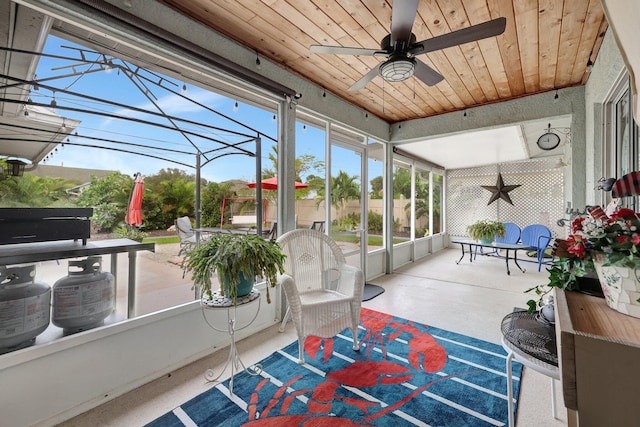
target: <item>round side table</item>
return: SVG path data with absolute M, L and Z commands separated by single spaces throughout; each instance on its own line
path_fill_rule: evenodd
M 244 365 L 237 350 L 235 340 L 235 332 L 242 330 L 250 326 L 256 319 L 260 309 L 261 300 L 259 291 L 254 288 L 248 295 L 234 299 L 220 295 L 220 291 L 213 292 L 211 300 L 205 297 L 201 298 L 201 305 L 203 308 L 203 316 L 211 328 L 220 332 L 228 332 L 231 339 L 229 355 L 225 364 L 220 372 L 216 377 L 213 369 L 208 369 L 205 374 L 206 381 L 217 381 L 223 374 L 229 365 L 231 366 L 231 373 L 229 385 L 229 395 L 233 393 L 234 374 L 240 365 L 246 373 L 253 376 L 259 375 L 262 371 L 262 365 L 256 364 L 248 367 Z M 236 314 L 237 308 L 254 302 L 258 301 L 258 307 L 252 319 L 246 325 L 239 327 L 236 326 Z M 204 313 L 204 308 L 218 310 L 222 309 L 227 310 L 227 329 L 220 329 L 210 323 L 207 319 Z
M 513 427 L 515 423 L 513 405 L 512 360 L 516 360 L 527 367 L 551 378 L 551 401 L 553 418 L 557 418 L 557 412 L 555 402 L 555 380 L 560 380 L 555 330 L 555 326 L 539 318 L 540 312 L 531 313 L 518 310 L 508 314 L 503 318 L 501 327 L 503 336 L 502 345 L 507 353 L 506 365 L 507 375 L 508 415 L 509 426 Z

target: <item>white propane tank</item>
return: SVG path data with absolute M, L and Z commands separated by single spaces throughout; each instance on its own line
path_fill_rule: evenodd
M 35 273 L 35 265 L 7 267 L 0 265 L 0 354 L 6 353 L 35 344 L 36 336 L 46 330 L 50 322 L 51 287 L 47 284 L 34 281 Z
M 112 312 L 115 306 L 115 282 L 112 273 L 101 271 L 102 257 L 94 256 L 81 260 L 69 261 L 67 276 L 56 281 L 53 287 L 52 318 L 53 324 L 62 328 L 65 335 L 75 333 L 97 327 L 102 325 L 104 321 Z

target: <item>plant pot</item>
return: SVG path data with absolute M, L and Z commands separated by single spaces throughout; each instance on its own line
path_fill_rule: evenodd
M 637 301 L 640 297 L 640 270 L 627 267 L 617 266 L 603 266 L 604 260 L 602 254 L 597 254 L 594 258 L 594 266 L 599 278 L 606 302 L 609 307 L 621 313 L 635 317 L 640 318 L 640 302 Z
M 247 279 L 242 272 L 239 273 L 240 277 L 240 282 L 236 285 L 237 291 L 237 298 L 242 297 L 248 295 L 252 291 L 255 281 L 255 276 L 253 273 L 253 268 L 251 268 L 252 274 Z M 229 278 L 224 276 L 224 280 L 221 280 L 225 295 L 228 297 L 231 294 L 229 288 Z
M 494 242 L 495 240 L 495 238 L 493 237 L 489 238 L 481 238 L 480 241 L 483 244 L 490 244 Z

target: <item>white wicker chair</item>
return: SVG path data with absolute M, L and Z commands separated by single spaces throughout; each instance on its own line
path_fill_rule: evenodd
M 176 219 L 174 223 L 176 230 L 180 239 L 180 248 L 190 243 L 196 242 L 196 237 L 195 233 L 192 228 L 191 222 L 188 216 L 184 216 Z
M 319 231 L 308 229 L 298 229 L 286 233 L 277 240 L 287 257 L 285 261 L 285 273 L 280 278 L 289 306 L 280 328 L 282 332 L 288 317 L 292 317 L 298 335 L 300 364 L 304 363 L 304 343 L 307 336 L 316 336 L 329 339 L 346 328 L 351 328 L 353 336 L 353 350 L 359 350 L 357 335 L 364 284 L 364 275 L 360 269 L 346 264 L 346 260 L 341 250 L 331 238 Z

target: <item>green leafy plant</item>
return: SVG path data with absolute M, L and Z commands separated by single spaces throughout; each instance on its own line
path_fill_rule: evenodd
M 497 221 L 485 220 L 480 220 L 471 225 L 467 226 L 467 231 L 471 238 L 475 240 L 488 239 L 494 239 L 495 235 L 497 235 L 502 238 L 504 237 L 506 230 L 505 224 L 501 222 Z
M 240 272 L 246 277 L 251 277 L 255 274 L 263 277 L 267 283 L 267 302 L 270 302 L 269 287 L 274 287 L 277 283 L 277 275 L 284 273 L 284 262 L 285 256 L 281 251 L 279 244 L 274 240 L 267 240 L 258 235 L 245 234 L 216 233 L 204 242 L 196 243 L 185 246 L 181 252 L 184 256 L 182 265 L 185 272 L 191 272 L 194 284 L 200 288 L 202 294 L 212 298 L 212 285 L 211 278 L 216 271 L 221 284 L 228 279 L 229 289 L 229 295 L 225 295 L 224 287 L 221 287 L 221 294 L 233 299 L 237 298 L 237 287 L 240 282 Z
M 551 263 L 551 267 L 546 269 L 549 273 L 547 284 L 536 286 L 525 291 L 525 293 L 533 292 L 538 297 L 534 299 L 527 300 L 528 310 L 529 313 L 533 313 L 544 305 L 544 297 L 555 288 L 572 291 L 580 289 L 580 278 L 584 277 L 588 274 L 589 270 L 593 270 L 593 265 L 589 260 L 585 260 L 575 257 L 558 257 Z
M 114 230 L 114 235 L 119 238 L 124 238 L 129 239 L 140 242 L 146 237 L 147 237 L 147 233 L 143 231 L 136 227 L 121 227 Z

